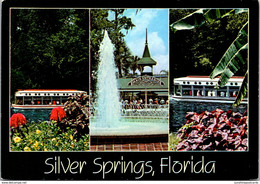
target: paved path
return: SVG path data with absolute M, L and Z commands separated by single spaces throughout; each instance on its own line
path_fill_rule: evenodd
M 168 151 L 168 143 L 164 142 L 157 142 L 155 143 L 139 143 L 121 144 L 107 144 L 95 145 L 91 145 L 90 150 L 91 151 Z

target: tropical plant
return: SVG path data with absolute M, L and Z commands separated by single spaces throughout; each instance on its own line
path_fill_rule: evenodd
M 215 110 L 211 112 L 205 111 L 199 114 L 192 112 L 188 113 L 185 117 L 187 120 L 183 127 L 179 131 L 177 135 L 179 141 L 176 147 L 177 151 L 202 150 L 220 150 L 235 151 L 233 150 L 243 151 L 247 150 L 248 144 L 248 122 L 247 111 L 243 115 L 241 114 L 230 110 L 226 112 L 220 109 Z
M 248 22 L 246 22 L 239 32 L 238 36 L 232 43 L 226 51 L 222 57 L 219 62 L 210 75 L 212 79 L 220 75 L 218 86 L 223 87 L 232 76 L 239 70 L 243 68 L 247 68 L 248 31 Z M 195 28 L 200 27 L 206 23 L 210 23 L 231 15 L 240 14 L 238 13 L 248 12 L 248 9 L 200 9 L 184 17 L 170 25 L 171 29 L 175 32 L 179 30 L 190 30 Z M 246 94 L 248 89 L 248 71 L 246 70 L 243 81 L 236 99 L 233 105 L 235 106 L 239 105 L 243 98 Z
M 137 62 L 141 59 L 137 56 L 132 56 L 131 65 L 130 63 L 130 68 L 132 71 L 134 76 L 136 72 L 136 70 L 138 70 L 140 71 L 141 70 L 138 65 Z

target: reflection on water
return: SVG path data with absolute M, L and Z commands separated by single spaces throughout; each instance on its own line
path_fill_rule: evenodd
M 26 118 L 27 122 L 32 122 L 32 121 L 36 122 L 41 121 L 48 121 L 50 118 L 50 114 L 52 109 L 17 109 L 11 108 L 11 115 L 15 113 L 22 113 Z
M 235 108 L 231 105 L 233 104 L 215 103 L 195 102 L 178 102 L 174 100 L 170 100 L 170 131 L 174 132 L 178 131 L 178 130 L 186 121 L 185 117 L 187 112 L 193 112 L 200 113 L 204 111 L 212 111 L 218 108 L 223 110 L 226 111 L 230 110 L 231 109 L 235 112 L 237 112 L 244 113 L 247 108 L 247 105 L 239 105 L 239 106 Z

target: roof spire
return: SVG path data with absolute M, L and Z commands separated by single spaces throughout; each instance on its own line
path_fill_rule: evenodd
M 146 29 L 146 39 L 145 43 L 147 46 L 148 42 L 147 39 L 148 41 L 147 36 L 147 27 Z
M 156 65 L 157 63 L 156 61 L 151 58 L 148 45 L 148 40 L 147 35 L 148 37 L 147 31 L 147 27 L 146 29 L 146 38 L 145 45 L 143 53 L 143 55 L 142 59 L 141 59 L 136 63 L 139 65 L 147 65 L 145 66 L 152 65 Z

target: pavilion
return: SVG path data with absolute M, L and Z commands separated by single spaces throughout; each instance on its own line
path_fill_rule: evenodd
M 122 99 L 131 101 L 135 100 L 142 99 L 144 104 L 149 104 L 148 100 L 151 99 L 156 99 L 156 98 L 160 100 L 162 99 L 166 102 L 168 99 L 168 74 L 154 74 L 153 71 L 153 66 L 157 64 L 157 62 L 151 57 L 148 45 L 147 32 L 147 28 L 146 31 L 146 36 L 145 45 L 142 58 L 137 62 L 138 65 L 141 69 L 141 75 L 140 75 L 136 77 L 128 77 L 118 78 L 118 86 L 120 93 L 121 100 Z

